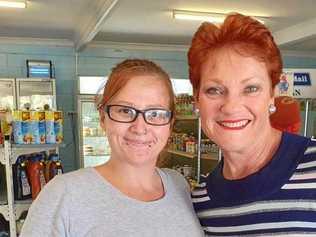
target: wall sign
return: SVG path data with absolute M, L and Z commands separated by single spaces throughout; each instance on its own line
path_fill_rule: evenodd
M 301 73 L 295 72 L 293 73 L 294 77 L 294 86 L 311 86 L 311 84 L 310 73 L 306 72 Z
M 278 96 L 279 95 L 283 95 L 292 96 L 296 98 L 316 98 L 316 69 L 284 69 L 280 79 L 280 83 L 276 86 L 275 94 Z

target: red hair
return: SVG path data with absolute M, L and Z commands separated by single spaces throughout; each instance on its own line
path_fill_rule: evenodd
M 211 23 L 205 22 L 199 27 L 192 40 L 192 43 L 188 53 L 189 72 L 189 76 L 195 94 L 198 92 L 200 84 L 200 78 L 201 68 L 203 64 L 210 56 L 214 56 L 217 51 L 223 48 L 231 48 L 241 55 L 247 57 L 254 57 L 259 61 L 264 62 L 267 68 L 272 84 L 273 89 L 278 82 L 282 71 L 282 61 L 279 49 L 273 39 L 271 32 L 260 22 L 250 17 L 236 13 L 227 16 L 223 24 L 219 26 Z M 216 57 L 213 58 L 215 63 Z

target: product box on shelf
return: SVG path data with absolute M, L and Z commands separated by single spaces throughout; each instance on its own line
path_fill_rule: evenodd
M 51 144 L 57 143 L 56 142 L 56 138 L 54 126 L 54 112 L 52 111 L 45 111 L 46 130 L 46 143 Z
M 32 131 L 34 139 L 32 140 L 32 144 L 45 144 L 46 142 L 46 133 L 45 116 L 45 112 L 43 111 L 31 111 L 31 121 Z
M 184 133 L 177 133 L 173 132 L 170 137 L 168 143 L 170 149 L 180 151 L 187 152 L 193 154 L 197 153 L 196 152 L 196 148 L 197 144 L 196 139 L 191 133 L 191 135 Z
M 39 111 L 36 113 L 38 113 L 37 117 L 38 117 L 39 136 L 40 140 L 40 144 L 45 144 L 46 142 L 46 126 L 45 111 Z
M 63 115 L 62 111 L 54 111 L 54 128 L 56 143 L 61 143 L 63 140 Z
M 13 121 L 12 120 L 13 132 L 13 140 L 15 144 L 23 144 L 24 142 L 23 143 L 22 126 L 22 111 L 18 110 L 14 110 L 12 113 Z
M 31 131 L 33 136 L 33 138 L 31 142 L 33 144 L 40 144 L 39 129 L 39 119 L 37 111 L 31 111 L 30 114 L 31 119 L 30 120 Z
M 22 130 L 23 144 L 31 144 L 33 142 L 34 138 L 32 130 L 31 117 L 31 111 L 22 111 L 22 122 L 21 124 Z
M 12 113 L 13 142 L 16 144 L 48 144 L 63 143 L 63 115 L 62 111 L 33 111 L 13 110 Z M 0 128 L 0 132 L 2 131 Z

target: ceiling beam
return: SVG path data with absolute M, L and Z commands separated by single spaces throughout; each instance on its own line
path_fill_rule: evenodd
M 286 45 L 292 45 L 290 44 L 301 42 L 305 40 L 313 37 L 316 36 L 316 18 L 313 18 L 313 19 L 306 21 L 300 23 L 289 27 L 279 31 L 274 32 L 273 35 L 276 42 L 279 46 Z
M 94 4 L 90 3 L 90 7 L 86 11 L 86 17 L 82 17 L 77 29 L 75 30 L 74 39 L 75 48 L 77 52 L 82 50 L 95 36 L 99 32 L 105 21 L 110 12 L 119 0 L 97 0 Z
M 61 39 L 41 38 L 21 37 L 0 37 L 0 44 L 4 44 L 23 45 L 35 45 L 46 46 L 65 47 L 69 47 L 73 48 L 75 46 L 74 45 L 73 41 L 66 39 Z

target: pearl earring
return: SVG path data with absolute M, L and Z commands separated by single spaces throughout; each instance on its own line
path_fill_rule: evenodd
M 196 108 L 194 110 L 195 115 L 199 116 L 197 115 L 199 115 L 199 110 L 200 109 Z
M 268 111 L 269 109 L 269 114 L 272 114 L 276 112 L 276 110 L 277 110 L 275 105 L 274 104 L 270 104 L 269 107 Z

